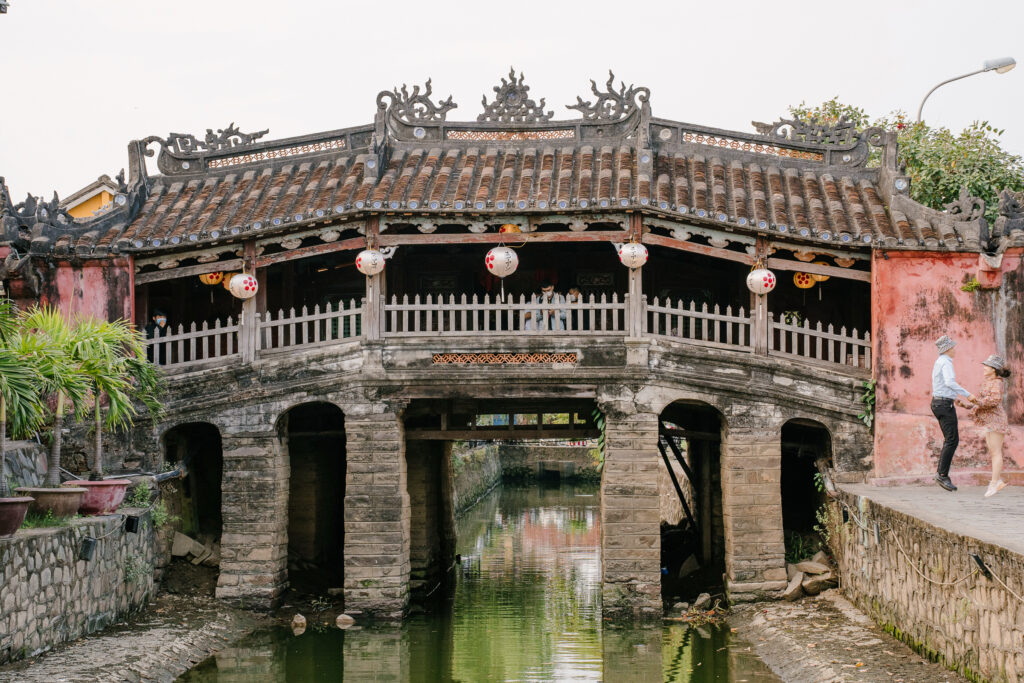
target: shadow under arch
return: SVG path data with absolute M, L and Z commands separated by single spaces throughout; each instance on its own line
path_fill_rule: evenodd
M 325 594 L 328 588 L 342 587 L 344 578 L 344 505 L 347 471 L 345 417 L 342 409 L 330 402 L 316 401 L 294 405 L 283 412 L 277 421 L 277 431 L 288 454 L 289 469 L 288 528 L 288 577 L 292 588 L 298 592 L 309 594 Z
M 660 454 L 659 491 L 662 513 L 661 556 L 663 597 L 670 600 L 691 598 L 704 591 L 714 592 L 722 587 L 722 576 L 725 566 L 725 544 L 722 506 L 721 441 L 726 422 L 718 408 L 706 402 L 692 399 L 679 399 L 667 405 L 659 415 L 659 448 Z M 685 503 L 679 502 L 681 492 Z
M 177 424 L 164 432 L 160 439 L 163 449 L 164 462 L 170 465 L 183 465 L 187 473 L 181 481 L 182 493 L 179 510 L 175 510 L 176 504 L 169 505 L 168 513 L 179 516 L 182 532 L 193 537 L 203 537 L 211 542 L 219 540 L 222 532 L 222 499 L 223 455 L 220 428 L 209 422 L 197 421 Z
M 828 497 L 815 478 L 818 473 L 832 467 L 833 453 L 833 441 L 831 431 L 822 423 L 808 418 L 793 418 L 781 425 L 781 469 L 780 488 L 784 535 L 786 546 L 787 560 L 800 560 L 817 551 L 819 546 L 815 531 L 818 510 Z

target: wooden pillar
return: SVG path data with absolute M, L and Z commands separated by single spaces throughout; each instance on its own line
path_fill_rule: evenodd
M 256 352 L 259 317 L 257 313 L 257 297 L 252 297 L 243 301 L 239 332 L 239 349 L 243 363 L 250 363 L 254 360 Z M 243 243 L 243 272 L 255 275 L 255 240 L 249 240 Z
M 752 323 L 751 328 L 752 340 L 755 353 L 765 355 L 768 351 L 768 336 L 769 332 L 768 317 L 768 296 L 751 293 L 750 315 Z M 768 242 L 766 237 L 758 237 L 756 243 L 755 258 L 760 260 L 766 264 L 768 256 Z
M 384 272 L 376 275 L 367 277 L 363 319 L 363 334 L 367 340 L 376 340 L 381 338 L 383 299 L 385 295 L 384 290 Z M 379 234 L 379 217 L 375 215 L 368 217 L 366 224 L 366 239 L 367 249 L 377 249 Z
M 642 274 L 642 268 L 629 269 L 628 282 L 627 315 L 627 333 L 628 337 L 636 339 L 643 337 L 643 320 L 644 316 Z M 638 242 L 642 241 L 642 216 L 637 212 L 630 214 L 630 227 L 629 232 L 630 238 Z

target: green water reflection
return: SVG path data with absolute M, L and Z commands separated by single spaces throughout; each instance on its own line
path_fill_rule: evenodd
M 546 681 L 580 680 L 763 683 L 777 680 L 744 645 L 730 644 L 727 629 L 690 630 L 680 625 L 627 629 L 601 620 L 600 503 L 596 487 L 505 487 L 489 495 L 463 517 L 458 524 L 458 548 L 462 561 L 454 592 L 426 613 L 416 614 L 400 627 L 310 630 L 297 638 L 284 628 L 257 633 L 204 662 L 178 680 L 195 682 L 304 681 Z

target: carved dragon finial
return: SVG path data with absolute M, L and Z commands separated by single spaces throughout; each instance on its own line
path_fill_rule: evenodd
M 1024 231 L 1024 192 L 1014 192 L 1007 188 L 999 194 L 998 210 L 999 214 L 995 221 L 994 235 L 999 236 L 1007 236 L 1016 231 Z
M 598 88 L 595 81 L 591 80 L 591 89 L 596 98 L 596 102 L 585 101 L 577 95 L 577 104 L 571 105 L 566 105 L 567 109 L 579 110 L 583 115 L 584 120 L 593 121 L 617 121 L 631 114 L 636 110 L 649 106 L 650 90 L 645 87 L 635 87 L 632 83 L 628 87 L 621 81 L 619 91 L 614 90 L 614 73 L 609 69 L 609 77 L 605 85 L 606 91 L 602 92 Z
M 391 91 L 381 91 L 377 97 L 377 107 L 381 112 L 388 111 L 397 119 L 410 123 L 441 121 L 446 120 L 447 112 L 457 107 L 450 96 L 436 104 L 430 99 L 432 92 L 431 79 L 428 79 L 421 94 L 419 85 L 415 85 L 410 93 L 406 84 Z
M 771 124 L 754 121 L 750 122 L 760 135 L 788 140 L 820 145 L 847 145 L 855 141 L 859 137 L 854 125 L 844 114 L 839 120 L 832 124 L 825 123 L 814 117 L 805 122 L 798 119 L 781 119 Z
M 977 197 L 971 196 L 966 186 L 961 187 L 958 199 L 945 205 L 946 211 L 952 216 L 955 221 L 962 222 L 970 222 L 984 217 L 986 206 L 986 202 L 982 199 Z
M 194 155 L 205 152 L 214 152 L 249 145 L 269 133 L 268 129 L 249 134 L 241 132 L 232 121 L 226 128 L 218 129 L 215 134 L 212 129 L 206 129 L 206 134 L 202 140 L 191 134 L 169 133 L 168 138 L 161 138 L 157 136 L 149 136 L 142 141 L 145 146 L 153 142 L 158 142 L 168 151 L 177 155 Z M 147 156 L 152 156 L 152 151 L 146 150 Z
M 553 116 L 553 111 L 544 111 L 545 99 L 541 98 L 538 103 L 528 97 L 529 86 L 524 84 L 524 76 L 521 71 L 517 78 L 514 67 L 510 67 L 508 79 L 501 77 L 501 84 L 492 87 L 496 94 L 493 103 L 488 103 L 486 94 L 481 100 L 485 110 L 477 118 L 477 122 L 523 122 L 532 123 L 549 121 Z

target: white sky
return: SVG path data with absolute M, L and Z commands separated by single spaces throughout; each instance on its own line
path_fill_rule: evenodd
M 371 123 L 378 91 L 432 79 L 436 98 L 452 95 L 460 107 L 448 114 L 450 120 L 476 120 L 482 98 L 513 65 L 524 72 L 533 98 L 545 97 L 559 119 L 579 116 L 563 106 L 589 94 L 589 78 L 603 83 L 610 67 L 620 79 L 649 87 L 654 116 L 750 132 L 750 120 L 772 121 L 802 99 L 815 104 L 836 95 L 876 116 L 900 107 L 913 115 L 927 90 L 941 80 L 979 68 L 983 60 L 1011 55 L 1024 63 L 1024 3 L 1017 1 L 788 2 L 590 1 L 365 2 L 280 0 L 10 0 L 9 14 L 0 16 L 0 168 L 17 202 L 27 193 L 66 196 L 104 173 L 112 175 L 127 165 L 126 144 L 132 139 L 175 132 L 198 134 L 235 122 L 245 133 L 269 127 L 271 139 Z M 1024 154 L 1024 65 L 1004 75 L 984 73 L 943 87 L 930 97 L 923 116 L 929 123 L 957 129 L 983 118 L 1005 129 L 1004 146 Z

